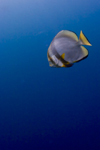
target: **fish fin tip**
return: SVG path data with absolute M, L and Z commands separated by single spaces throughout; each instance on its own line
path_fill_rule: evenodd
M 86 37 L 83 33 L 81 29 L 79 39 L 82 43 L 84 45 L 92 46 Z
M 66 67 L 64 64 L 60 67 Z

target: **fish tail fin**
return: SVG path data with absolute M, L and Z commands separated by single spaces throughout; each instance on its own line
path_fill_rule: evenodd
M 85 36 L 81 30 L 79 40 L 82 44 L 83 45 L 85 45 L 92 46 L 88 40 Z

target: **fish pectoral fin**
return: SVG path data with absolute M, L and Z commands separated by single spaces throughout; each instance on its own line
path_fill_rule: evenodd
M 64 52 L 61 56 L 62 60 L 63 59 L 65 58 L 65 54 Z
M 85 36 L 81 30 L 79 40 L 81 41 L 83 45 L 85 45 L 92 46 L 88 40 Z

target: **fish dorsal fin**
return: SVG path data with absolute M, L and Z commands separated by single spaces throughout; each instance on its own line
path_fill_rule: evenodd
M 79 40 L 81 41 L 83 45 L 85 45 L 92 46 L 88 40 L 85 36 L 81 30 Z
M 78 37 L 77 36 L 74 32 L 66 30 L 63 30 L 59 32 L 55 37 L 56 38 L 64 37 L 68 37 L 74 39 L 76 41 L 78 41 Z
M 61 56 L 62 60 L 63 59 L 65 58 L 65 54 L 64 52 Z

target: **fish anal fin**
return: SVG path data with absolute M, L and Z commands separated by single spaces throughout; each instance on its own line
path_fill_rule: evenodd
M 88 50 L 83 46 L 81 46 L 82 54 L 80 58 L 73 62 L 74 63 L 78 62 L 84 59 L 88 56 Z
M 83 46 L 81 46 L 82 52 L 83 50 L 84 57 L 88 56 L 88 50 Z
M 83 45 L 85 45 L 92 46 L 88 40 L 85 36 L 81 30 L 79 39 Z

